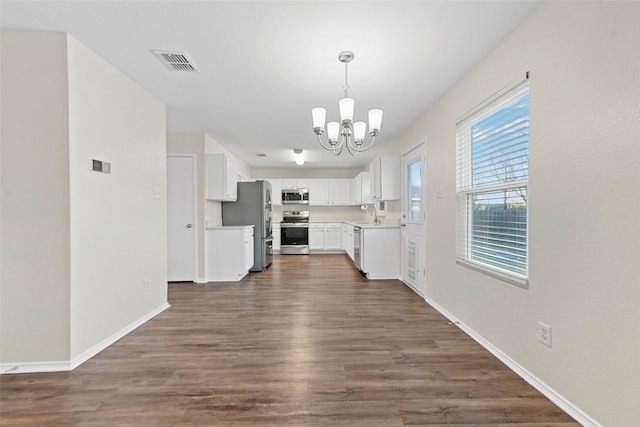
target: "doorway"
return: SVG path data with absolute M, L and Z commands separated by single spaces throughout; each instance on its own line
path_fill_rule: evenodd
M 425 171 L 426 143 L 423 141 L 404 154 L 402 158 L 402 188 L 402 247 L 402 279 L 404 283 L 424 298 L 426 290 L 426 202 Z
M 196 276 L 197 233 L 196 212 L 196 156 L 192 154 L 167 154 L 167 236 L 168 268 L 167 275 L 168 281 L 188 281 L 195 282 Z

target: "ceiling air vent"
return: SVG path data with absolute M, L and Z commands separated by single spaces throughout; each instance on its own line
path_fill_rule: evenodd
M 193 64 L 189 58 L 184 52 L 156 50 L 152 50 L 151 52 L 169 69 L 172 71 L 191 72 L 198 72 L 197 68 Z

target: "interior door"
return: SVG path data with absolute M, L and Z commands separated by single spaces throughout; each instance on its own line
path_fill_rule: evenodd
M 167 154 L 167 217 L 168 281 L 196 281 L 196 227 L 195 204 L 196 198 L 195 163 L 196 159 L 194 155 L 183 155 Z
M 425 179 L 425 142 L 418 145 L 403 155 L 403 189 L 402 200 L 403 210 L 402 233 L 402 256 L 403 282 L 424 298 L 426 289 L 426 248 Z

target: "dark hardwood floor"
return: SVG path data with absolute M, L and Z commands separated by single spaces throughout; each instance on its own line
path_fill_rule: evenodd
M 179 284 L 169 285 L 169 301 L 172 307 L 71 372 L 7 375 L 0 376 L 0 424 L 44 426 L 76 425 L 133 426 L 193 425 L 276 426 L 389 426 L 478 425 L 563 426 L 578 425 L 572 419 L 398 281 L 365 281 L 345 255 L 317 255 L 309 256 L 277 256 L 266 273 L 253 273 L 239 283 Z

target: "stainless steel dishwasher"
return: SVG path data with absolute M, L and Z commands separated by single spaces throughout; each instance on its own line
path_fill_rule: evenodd
M 354 249 L 354 262 L 358 270 L 362 271 L 363 252 L 362 243 L 362 228 L 355 225 L 353 229 Z

